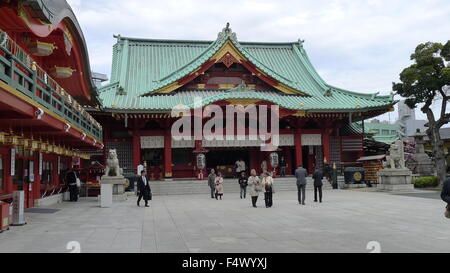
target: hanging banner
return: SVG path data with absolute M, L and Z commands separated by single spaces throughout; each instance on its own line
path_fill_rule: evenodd
M 15 148 L 11 148 L 11 154 L 10 171 L 10 175 L 13 176 L 15 175 L 15 157 L 16 153 Z
M 34 182 L 34 161 L 29 161 L 29 182 Z
M 43 160 L 43 157 L 42 152 L 39 152 L 39 163 L 38 161 L 39 166 L 38 166 L 39 168 L 39 172 L 38 170 L 39 176 L 42 176 Z
M 61 164 L 60 160 L 60 156 L 58 156 L 57 161 L 57 170 L 58 176 L 60 173 L 60 162 Z

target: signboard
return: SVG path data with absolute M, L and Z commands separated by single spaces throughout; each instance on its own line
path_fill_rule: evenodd
M 302 134 L 301 137 L 301 142 L 302 146 L 321 146 L 322 144 L 322 135 L 320 134 Z
M 14 191 L 13 194 L 13 202 L 12 221 L 12 225 L 23 225 L 25 224 L 24 217 L 24 191 Z
M 15 175 L 15 155 L 16 153 L 15 148 L 11 148 L 11 159 L 10 164 L 11 162 L 10 167 L 10 175 L 13 176 Z

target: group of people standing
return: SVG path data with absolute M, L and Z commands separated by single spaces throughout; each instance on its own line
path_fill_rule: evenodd
M 252 169 L 248 178 L 243 170 L 239 175 L 238 179 L 238 183 L 240 187 L 240 198 L 245 200 L 247 193 L 247 187 L 251 187 L 249 191 L 252 201 L 252 206 L 256 207 L 257 200 L 260 192 L 264 193 L 264 196 L 266 208 L 272 207 L 273 203 L 273 178 L 269 172 L 264 172 L 261 177 L 256 175 L 256 170 Z M 214 169 L 211 169 L 210 173 L 208 176 L 208 184 L 210 188 L 211 192 L 211 198 L 215 198 L 217 200 L 222 200 L 223 192 L 223 183 L 224 181 L 221 172 L 217 172 L 216 174 Z
M 268 208 L 273 206 L 273 197 L 274 189 L 273 185 L 274 181 L 271 173 L 267 171 L 264 171 L 261 176 L 257 176 L 255 169 L 251 169 L 250 176 L 247 177 L 245 171 L 241 172 L 238 177 L 238 183 L 240 187 L 240 198 L 245 200 L 247 193 L 247 187 L 250 187 L 249 191 L 252 201 L 252 206 L 257 208 L 257 201 L 260 193 L 264 193 L 265 206 Z M 221 172 L 216 172 L 212 168 L 208 177 L 208 182 L 211 192 L 211 198 L 215 198 L 217 200 L 222 200 L 223 192 L 223 186 L 224 180 Z M 296 183 L 298 191 L 298 203 L 305 206 L 307 180 L 308 174 L 306 169 L 301 165 L 299 165 L 295 172 Z M 323 172 L 317 167 L 312 176 L 314 183 L 314 202 L 318 202 L 322 203 L 323 192 L 322 191 L 323 183 L 322 181 L 324 177 Z

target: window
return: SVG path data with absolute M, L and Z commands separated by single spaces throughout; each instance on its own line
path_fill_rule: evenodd
M 389 130 L 383 129 L 382 131 L 382 135 L 389 135 Z
M 52 163 L 47 161 L 43 161 L 42 171 L 41 184 L 51 184 L 52 180 L 52 175 L 53 165 Z
M 395 130 L 391 130 L 391 134 L 396 135 L 397 133 L 397 131 Z

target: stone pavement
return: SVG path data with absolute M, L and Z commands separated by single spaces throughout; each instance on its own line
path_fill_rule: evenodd
M 81 246 L 81 252 L 225 252 L 229 253 L 248 252 L 370 252 L 366 248 L 368 241 L 378 241 L 381 245 L 381 252 L 450 252 L 450 220 L 444 218 L 444 204 L 441 200 L 376 192 L 345 190 L 325 190 L 323 204 L 311 202 L 313 193 L 309 190 L 307 194 L 307 205 L 302 207 L 296 200 L 296 192 L 278 192 L 274 194 L 274 208 L 264 209 L 261 195 L 258 208 L 251 208 L 249 197 L 245 200 L 240 200 L 238 194 L 225 194 L 223 201 L 208 198 L 208 191 L 203 195 L 180 195 L 156 196 L 148 208 L 136 206 L 134 196 L 127 201 L 114 203 L 113 208 L 99 208 L 97 201 L 82 199 L 77 203 L 66 202 L 52 207 L 60 210 L 52 214 L 26 213 L 27 226 L 11 227 L 11 230 L 0 234 L 0 252 L 69 252 L 65 245 L 70 241 L 78 241 Z

